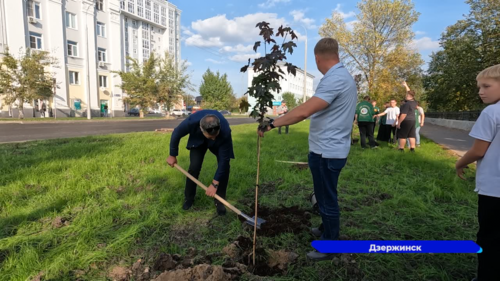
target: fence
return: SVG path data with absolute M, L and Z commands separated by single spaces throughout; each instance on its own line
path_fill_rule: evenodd
M 464 111 L 460 112 L 427 112 L 425 113 L 425 117 L 441 119 L 457 120 L 470 121 L 476 121 L 480 115 L 481 111 Z

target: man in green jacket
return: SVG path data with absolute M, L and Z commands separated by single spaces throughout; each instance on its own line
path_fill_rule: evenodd
M 365 96 L 363 101 L 358 104 L 356 108 L 355 121 L 358 125 L 360 133 L 361 143 L 361 148 L 368 148 L 366 144 L 366 136 L 369 140 L 369 147 L 374 148 L 378 146 L 378 143 L 375 142 L 373 134 L 374 130 L 374 109 L 369 97 Z

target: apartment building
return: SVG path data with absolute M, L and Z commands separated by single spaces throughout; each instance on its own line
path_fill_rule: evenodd
M 0 0 L 0 53 L 8 46 L 12 53 L 17 54 L 17 50 L 27 48 L 47 51 L 59 61 L 58 65 L 51 70 L 55 75 L 57 87 L 55 97 L 45 102 L 51 110 L 57 111 L 57 116 L 86 116 L 86 111 L 89 104 L 92 111 L 92 116 L 100 116 L 105 104 L 114 117 L 125 115 L 128 108 L 123 102 L 125 95 L 117 86 L 121 84 L 120 77 L 112 72 L 126 69 L 128 56 L 141 61 L 147 60 L 152 53 L 163 54 L 166 50 L 180 62 L 180 10 L 173 4 L 165 0 Z M 15 105 L 9 106 L 2 102 L 0 95 L 0 117 L 17 116 L 18 110 Z M 38 103 L 24 104 L 26 118 L 37 114 L 35 109 Z

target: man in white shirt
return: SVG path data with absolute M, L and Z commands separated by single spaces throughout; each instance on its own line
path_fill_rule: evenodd
M 387 115 L 385 124 L 380 124 L 387 127 L 385 131 L 386 131 L 388 135 L 385 139 L 389 139 L 391 143 L 394 137 L 395 139 L 395 131 L 398 119 L 400 114 L 400 110 L 397 106 L 396 100 L 392 99 L 390 102 L 390 107 L 388 108 L 382 113 L 376 115 L 373 117 L 378 117 L 382 116 Z M 392 133 L 393 138 L 391 138 L 391 131 Z

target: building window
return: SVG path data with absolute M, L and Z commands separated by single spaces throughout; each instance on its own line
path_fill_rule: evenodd
M 98 48 L 98 61 L 101 62 L 106 62 L 106 50 L 101 48 Z
M 97 31 L 96 31 L 98 36 L 105 37 L 106 37 L 105 26 L 105 24 L 100 22 L 97 22 L 96 28 L 97 26 Z
M 34 33 L 30 32 L 30 48 L 33 49 L 41 50 L 42 48 L 42 35 L 37 33 Z
M 162 17 L 161 20 L 161 24 L 164 26 L 166 26 L 166 17 Z
M 76 26 L 77 21 L 76 19 L 76 15 L 72 13 L 66 12 L 66 26 L 69 28 L 77 29 L 77 24 Z
M 147 10 L 145 11 L 146 19 L 151 20 L 151 11 L 149 10 Z
M 137 10 L 138 14 L 137 12 L 138 16 L 143 17 L 144 17 L 143 8 L 144 7 L 138 7 Z
M 104 0 L 97 0 L 96 3 L 96 9 L 100 11 L 103 11 L 104 9 Z
M 120 0 L 120 8 L 123 10 L 125 10 L 125 1 L 124 0 Z
M 160 11 L 159 10 L 159 5 L 156 3 L 154 3 L 154 13 L 158 13 L 158 15 Z
M 69 80 L 71 85 L 78 85 L 80 84 L 79 77 L 79 72 L 71 71 L 69 71 Z
M 170 19 L 169 22 L 169 26 L 171 26 L 172 28 L 173 24 L 174 24 L 172 19 Z
M 143 0 L 137 0 L 137 4 L 139 7 L 143 7 Z
M 133 13 L 134 13 L 135 9 L 134 11 L 134 0 L 129 0 L 128 5 L 128 12 Z
M 146 8 L 147 9 L 151 10 L 151 0 L 145 0 L 145 4 Z
M 169 10 L 169 18 L 173 18 L 174 12 L 173 10 Z
M 99 75 L 99 87 L 102 87 L 107 88 L 107 76 Z
M 78 57 L 78 47 L 76 42 L 68 41 L 67 44 L 68 56 L 77 57 Z
M 154 22 L 159 24 L 159 14 L 154 14 Z
M 161 14 L 162 16 L 166 16 L 166 8 L 165 7 L 161 7 Z
M 28 16 L 29 16 L 33 17 L 37 19 L 41 19 L 41 4 L 38 2 L 34 2 L 36 1 L 29 0 L 27 3 Z

